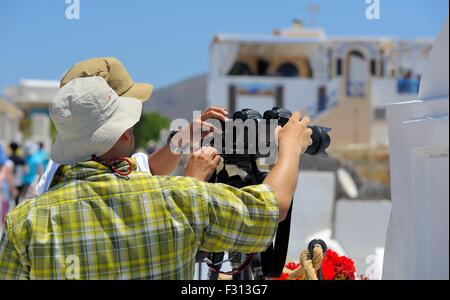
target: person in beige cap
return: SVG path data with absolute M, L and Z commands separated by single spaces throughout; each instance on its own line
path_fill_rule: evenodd
M 153 85 L 146 83 L 135 83 L 121 61 L 113 57 L 102 57 L 89 59 L 78 63 L 71 67 L 61 80 L 60 85 L 63 86 L 75 78 L 97 76 L 104 78 L 117 94 L 124 97 L 133 97 L 144 102 L 150 99 L 154 88 Z M 179 164 L 181 157 L 180 153 L 172 151 L 169 140 L 169 144 L 148 156 L 148 167 L 153 175 L 170 175 Z M 210 107 L 201 115 L 200 119 L 193 121 L 200 127 L 208 128 L 211 127 L 205 120 L 213 118 L 225 121 L 228 113 L 225 108 L 215 107 Z M 184 175 L 194 177 L 198 179 L 206 179 L 205 174 L 201 168 L 196 168 L 196 163 L 190 163 L 185 171 Z M 207 163 L 204 159 L 211 160 L 213 149 L 200 149 L 192 156 L 197 160 Z M 191 129 L 185 128 L 180 133 L 172 132 L 170 137 L 175 141 L 180 140 L 182 135 L 188 130 L 192 130 L 193 124 L 191 124 Z M 218 164 L 218 158 L 213 163 Z M 137 156 L 140 161 L 142 157 Z
M 137 162 L 131 156 L 134 146 L 133 126 L 139 121 L 143 103 L 138 99 L 119 96 L 101 76 L 73 79 L 60 89 L 50 106 L 50 115 L 56 126 L 57 139 L 50 156 L 55 162 L 63 164 L 58 170 L 47 193 L 24 202 L 7 215 L 5 228 L 0 241 L 0 279 L 192 279 L 194 274 L 195 255 L 198 251 L 255 253 L 264 251 L 272 243 L 279 221 L 286 217 L 297 182 L 299 159 L 311 142 L 311 130 L 307 128 L 309 118 L 300 119 L 300 113 L 294 113 L 292 118 L 279 132 L 279 158 L 263 184 L 238 189 L 227 185 L 207 183 L 190 177 L 153 176 L 147 172 L 137 171 Z
M 63 87 L 72 80 L 77 78 L 97 76 L 105 79 L 110 86 L 119 96 L 126 97 L 132 97 L 146 102 L 151 96 L 154 88 L 153 85 L 146 83 L 135 83 L 121 61 L 113 57 L 101 57 L 99 58 L 92 58 L 78 63 L 72 66 L 66 73 L 60 81 L 60 86 Z
M 135 83 L 121 61 L 113 57 L 99 57 L 82 61 L 72 66 L 66 73 L 60 81 L 60 87 L 64 86 L 74 79 L 95 76 L 101 77 L 106 80 L 108 84 L 119 96 L 126 97 L 132 97 L 140 100 L 144 102 L 150 99 L 154 88 L 150 83 Z M 138 170 L 148 172 L 154 175 L 170 175 L 178 165 L 182 154 L 171 151 L 170 142 L 167 145 L 148 156 L 143 153 L 136 153 L 132 156 L 137 159 L 138 166 Z M 202 180 L 206 179 L 211 170 L 218 164 L 219 160 L 214 149 L 208 149 L 202 148 L 193 154 L 185 170 L 184 175 L 193 177 Z M 35 188 L 35 195 L 41 195 L 47 191 L 56 172 L 60 164 L 54 161 L 50 161 L 45 171 L 39 180 Z M 204 125 L 204 120 L 211 118 L 218 118 L 225 121 L 227 111 L 221 108 L 209 107 L 202 115 L 200 120 L 196 120 L 199 126 Z M 171 136 L 174 139 L 183 134 L 173 132 Z M 184 129 L 184 132 L 191 129 Z
M 60 81 L 60 86 L 63 87 L 71 81 L 77 78 L 82 78 L 95 76 L 102 77 L 108 84 L 119 96 L 136 98 L 144 102 L 150 99 L 154 88 L 150 83 L 135 83 L 121 61 L 113 57 L 99 57 L 82 61 L 72 66 L 66 73 Z M 170 143 L 148 156 L 143 153 L 136 153 L 132 156 L 137 159 L 139 170 L 149 172 L 154 175 L 169 175 L 175 170 L 179 163 L 182 155 L 171 150 Z M 214 149 L 206 148 L 202 148 L 193 154 L 184 172 L 184 176 L 190 176 L 202 180 L 206 179 L 210 175 L 210 170 L 217 166 L 219 160 Z M 50 161 L 45 171 L 39 180 L 35 188 L 35 195 L 41 195 L 47 191 L 56 172 L 60 165 L 58 162 Z M 226 109 L 215 107 L 210 107 L 201 115 L 200 119 L 193 122 L 198 122 L 198 126 L 205 126 L 205 120 L 212 118 L 216 118 L 221 120 L 225 120 L 227 113 Z M 184 133 L 172 133 L 171 138 L 175 140 Z M 184 132 L 188 130 L 184 128 Z

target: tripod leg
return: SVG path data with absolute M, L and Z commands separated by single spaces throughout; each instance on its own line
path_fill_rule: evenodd
M 238 274 L 232 276 L 233 280 L 253 280 L 252 268 L 249 265 L 247 268 Z M 243 263 L 247 258 L 247 255 L 245 254 L 239 253 L 236 258 L 236 261 L 231 264 L 237 264 L 237 267 Z
M 253 274 L 254 280 L 265 280 L 264 274 L 263 273 L 261 260 L 261 256 L 260 254 L 256 254 L 250 266 Z
M 213 263 L 217 263 L 223 261 L 224 255 L 224 253 L 212 253 L 211 256 L 211 260 Z M 208 276 L 209 280 L 218 280 L 219 274 L 216 272 L 210 269 L 208 272 Z

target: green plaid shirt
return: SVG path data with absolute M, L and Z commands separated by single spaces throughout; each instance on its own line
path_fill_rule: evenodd
M 90 161 L 62 167 L 57 172 L 48 193 L 25 202 L 8 214 L 0 243 L 0 279 L 193 279 L 195 259 L 198 250 L 214 252 L 233 251 L 248 253 L 264 251 L 272 241 L 277 228 L 279 215 L 278 206 L 273 193 L 265 184 L 238 189 L 220 184 L 210 184 L 183 177 L 158 177 L 142 172 L 133 172 L 128 179 L 120 178 L 103 165 Z M 118 168 L 126 169 L 126 163 L 121 163 Z

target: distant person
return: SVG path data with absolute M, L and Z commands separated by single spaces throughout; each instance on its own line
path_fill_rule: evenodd
M 38 153 L 39 147 L 36 143 L 32 142 L 27 142 L 24 147 L 25 151 L 25 160 L 27 167 L 27 171 L 23 177 L 23 188 L 25 192 L 25 196 L 27 194 L 30 187 L 38 177 L 43 171 L 41 158 Z
M 403 78 L 399 80 L 398 85 L 398 87 L 399 93 L 412 94 L 417 94 L 419 91 L 420 80 L 418 76 L 413 76 L 413 71 L 409 70 L 405 73 Z
M 23 178 L 25 174 L 27 171 L 27 166 L 25 160 L 18 152 L 19 146 L 17 143 L 14 142 L 10 144 L 11 154 L 12 155 L 8 158 L 14 163 L 14 171 L 13 171 L 15 187 L 17 188 L 18 192 L 16 197 L 15 198 L 15 203 L 16 207 L 19 204 L 20 198 L 24 197 L 26 193 L 26 190 L 24 190 L 23 183 Z
M 14 164 L 7 156 L 2 144 L 0 143 L 0 218 L 1 216 L 0 223 L 0 227 L 2 227 L 3 222 L 7 213 L 8 213 L 10 206 L 10 201 L 17 196 L 17 190 L 14 183 L 13 172 Z
M 409 71 L 404 74 L 403 75 L 398 81 L 398 92 L 402 94 L 403 93 L 408 93 L 408 78 L 410 77 L 410 73 Z
M 146 146 L 146 153 L 149 155 L 153 154 L 157 149 L 156 146 L 156 142 L 153 140 L 152 140 L 148 142 Z
M 49 155 L 47 151 L 45 150 L 44 146 L 45 145 L 41 142 L 38 143 L 39 147 L 39 151 L 38 149 L 37 154 L 38 155 L 42 165 L 42 169 L 45 170 L 47 167 L 49 160 Z

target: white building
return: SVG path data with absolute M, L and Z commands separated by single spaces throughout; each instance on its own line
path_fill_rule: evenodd
M 274 31 L 272 35 L 255 36 L 251 35 L 221 34 L 214 37 L 210 47 L 210 67 L 208 77 L 208 101 L 210 105 L 220 105 L 233 111 L 245 108 L 253 108 L 262 112 L 276 105 L 292 110 L 302 110 L 312 116 L 316 124 L 333 128 L 332 135 L 334 146 L 356 144 L 387 145 L 386 105 L 393 100 L 407 101 L 417 98 L 420 76 L 432 45 L 432 40 L 403 40 L 381 37 L 329 37 L 320 29 L 305 29 L 300 22 L 295 22 L 292 28 Z
M 16 141 L 20 142 L 21 140 L 20 123 L 23 117 L 23 111 L 13 104 L 6 100 L 0 99 L 0 141 L 9 142 Z
M 25 112 L 25 116 L 31 120 L 30 129 L 30 136 L 29 138 L 37 142 L 43 142 L 46 147 L 50 147 L 52 142 L 51 138 L 50 127 L 51 121 L 49 116 L 48 107 L 51 101 L 59 88 L 59 81 L 39 80 L 21 80 L 17 86 L 9 87 L 5 91 L 5 96 L 14 104 L 19 107 Z

